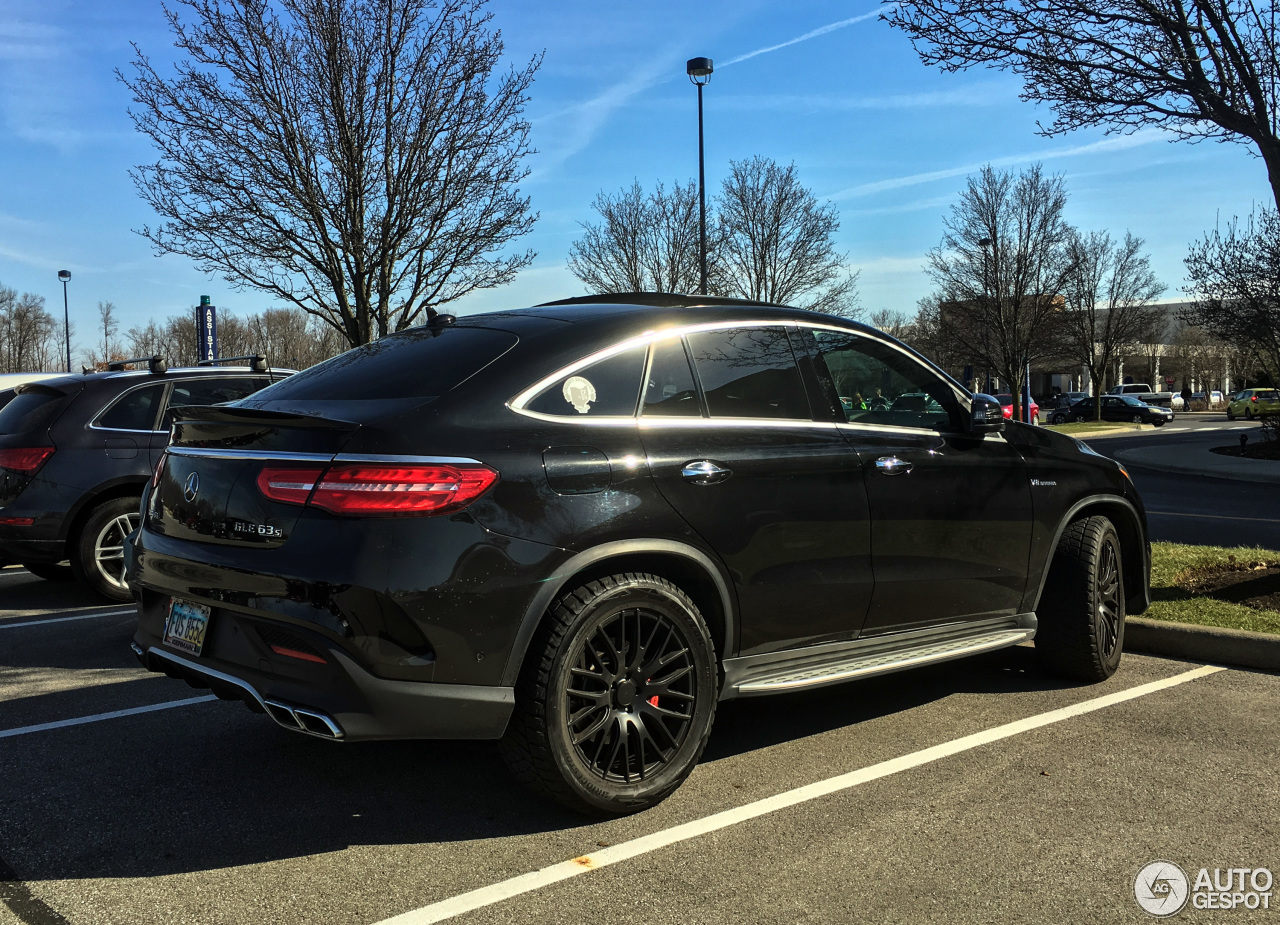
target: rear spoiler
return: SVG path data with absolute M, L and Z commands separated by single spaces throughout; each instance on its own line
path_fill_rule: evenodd
M 174 421 L 179 424 L 183 422 L 276 427 L 297 427 L 354 432 L 362 425 L 355 422 L 293 412 L 228 406 L 211 406 L 193 405 L 174 409 Z

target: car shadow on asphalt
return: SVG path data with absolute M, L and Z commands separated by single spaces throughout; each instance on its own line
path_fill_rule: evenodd
M 414 742 L 332 743 L 287 732 L 236 704 L 210 703 L 6 740 L 0 755 L 0 853 L 23 880 L 147 877 L 226 868 L 341 851 L 353 845 L 406 845 L 476 841 L 582 828 L 597 822 L 562 809 L 524 790 L 506 771 L 495 742 Z M 909 685 L 892 676 L 807 693 L 725 703 L 703 761 L 713 761 L 898 712 L 958 693 L 1050 690 L 1064 687 L 1035 670 L 1032 651 L 1020 648 L 912 672 Z M 174 683 L 175 699 L 195 692 Z
M 131 607 L 133 603 L 116 603 L 103 599 L 75 581 L 69 580 L 43 580 L 24 572 L 13 569 L 2 569 L 0 573 L 0 618 L 23 612 L 43 615 L 50 612 L 96 607 L 122 609 Z

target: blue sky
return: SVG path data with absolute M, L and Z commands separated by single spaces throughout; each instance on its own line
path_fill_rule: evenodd
M 563 264 L 598 191 L 696 177 L 696 92 L 683 73 L 686 58 L 706 54 L 717 66 L 705 96 L 708 189 L 715 190 L 731 161 L 758 154 L 796 164 L 802 183 L 840 209 L 839 247 L 860 270 L 863 306 L 912 312 L 930 288 L 922 257 L 941 238 L 943 217 L 968 175 L 988 162 L 1015 169 L 1038 160 L 1067 179 L 1069 221 L 1084 229 L 1128 230 L 1145 239 L 1168 298 L 1180 295 L 1186 245 L 1217 222 L 1271 202 L 1263 165 L 1242 145 L 1170 142 L 1156 130 L 1120 137 L 1089 131 L 1046 140 L 1034 132 L 1051 114 L 1019 100 L 1017 78 L 988 69 L 950 75 L 922 66 L 904 37 L 876 19 L 877 6 L 867 0 L 784 4 L 759 0 L 611 4 L 581 0 L 494 1 L 491 7 L 514 62 L 546 50 L 528 111 L 533 127 L 532 176 L 522 185 L 542 217 L 521 244 L 537 251 L 537 260 L 508 287 L 476 294 L 455 305 L 459 313 L 533 303 L 585 292 Z M 62 308 L 57 269 L 69 268 L 72 322 L 89 337 L 99 299 L 115 302 L 124 328 L 185 310 L 206 293 L 223 309 L 244 313 L 272 307 L 267 297 L 201 273 L 185 258 L 153 255 L 149 243 L 130 230 L 155 220 L 134 190 L 126 170 L 153 157 L 148 142 L 134 131 L 126 112 L 128 93 L 112 74 L 129 66 L 132 40 L 157 62 L 170 61 L 172 48 L 159 3 L 152 0 L 0 0 L 0 284 L 45 295 L 52 310 Z

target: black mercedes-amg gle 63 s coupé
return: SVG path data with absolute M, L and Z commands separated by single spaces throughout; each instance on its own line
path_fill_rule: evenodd
M 446 316 L 341 355 L 232 404 L 182 410 L 142 502 L 142 523 L 127 544 L 127 575 L 140 609 L 133 649 L 145 666 L 244 703 L 289 729 L 326 739 L 499 738 L 512 771 L 531 788 L 581 811 L 623 814 L 652 806 L 677 788 L 699 760 L 720 700 L 808 689 L 1032 641 L 1047 670 L 1084 682 L 1106 679 L 1120 663 L 1125 614 L 1142 612 L 1149 599 L 1149 548 L 1143 504 L 1123 468 L 1072 438 L 1003 419 L 997 400 L 969 392 L 926 358 L 877 330 L 834 317 L 781 307 L 696 296 L 598 296 L 456 319 Z

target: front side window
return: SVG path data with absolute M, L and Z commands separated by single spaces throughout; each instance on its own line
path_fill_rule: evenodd
M 126 393 L 96 420 L 96 425 L 102 428 L 141 431 L 153 431 L 165 386 L 164 383 L 155 383 Z
M 647 348 L 642 345 L 614 355 L 562 376 L 524 405 L 526 410 L 544 414 L 569 417 L 632 417 L 636 411 Z
M 818 329 L 814 333 L 820 361 L 836 391 L 847 422 L 908 427 L 955 432 L 961 429 L 961 415 L 959 405 L 952 390 L 933 372 L 915 360 L 879 341 L 852 333 Z
M 785 327 L 756 327 L 694 333 L 687 338 L 711 418 L 742 418 L 811 420 L 811 414 L 801 378 Z

